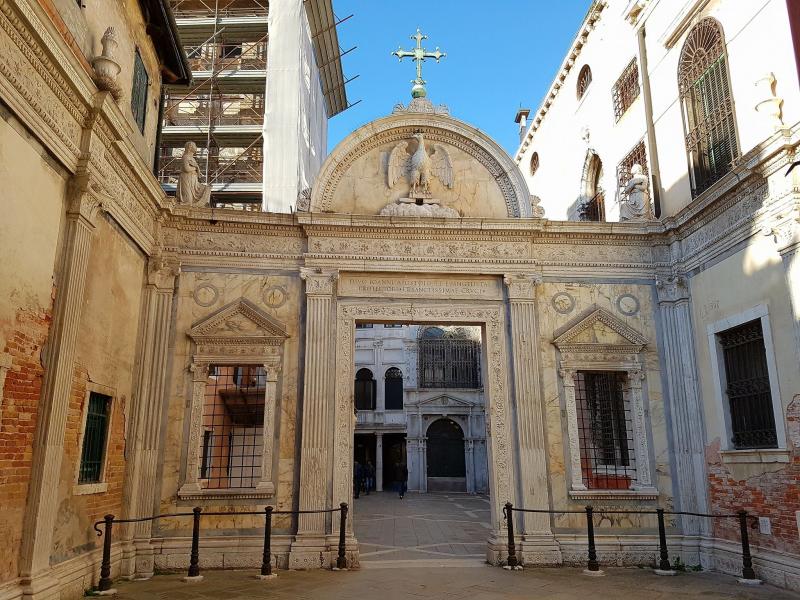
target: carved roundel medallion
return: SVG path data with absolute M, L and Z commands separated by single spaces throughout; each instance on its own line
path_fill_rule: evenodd
M 554 309 L 560 314 L 569 314 L 575 308 L 575 300 L 568 292 L 559 292 L 553 296 L 551 303 Z
M 271 285 L 263 290 L 262 297 L 264 304 L 271 308 L 278 308 L 284 305 L 288 298 L 288 294 L 284 286 L 278 285 Z
M 219 289 L 210 283 L 202 283 L 195 288 L 193 295 L 194 300 L 199 306 L 206 307 L 213 305 L 217 300 L 219 296 Z
M 620 313 L 626 316 L 633 316 L 639 313 L 640 305 L 638 298 L 630 294 L 624 294 L 617 297 L 616 304 L 617 308 Z

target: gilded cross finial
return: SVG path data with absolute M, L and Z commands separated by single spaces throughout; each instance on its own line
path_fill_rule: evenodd
M 437 46 L 434 52 L 427 52 L 422 46 L 422 40 L 428 39 L 426 35 L 422 34 L 418 27 L 416 33 L 409 38 L 416 41 L 416 47 L 410 51 L 403 50 L 401 46 L 391 54 L 398 57 L 399 61 L 406 57 L 410 57 L 416 64 L 417 78 L 411 82 L 415 85 L 412 88 L 412 97 L 416 98 L 425 97 L 427 93 L 424 86 L 426 82 L 422 78 L 422 64 L 426 58 L 434 58 L 438 64 L 441 58 L 446 57 L 446 53 L 441 52 Z

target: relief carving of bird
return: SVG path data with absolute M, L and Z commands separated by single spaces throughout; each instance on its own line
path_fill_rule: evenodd
M 418 133 L 413 136 L 419 142 L 414 154 L 409 156 L 408 151 L 409 142 L 405 141 L 400 142 L 391 152 L 388 161 L 387 182 L 390 189 L 404 176 L 408 176 L 412 195 L 422 192 L 426 194 L 430 194 L 430 185 L 433 177 L 438 178 L 442 184 L 451 189 L 453 185 L 453 170 L 448 151 L 442 146 L 437 144 L 433 145 L 433 153 L 429 155 L 426 149 L 423 134 Z

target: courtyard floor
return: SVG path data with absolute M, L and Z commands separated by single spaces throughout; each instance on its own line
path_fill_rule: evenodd
M 118 598 L 124 600 L 212 600 L 225 599 L 248 600 L 259 598 L 306 600 L 410 599 L 525 600 L 533 599 L 582 600 L 587 598 L 664 600 L 685 599 L 711 600 L 715 599 L 798 600 L 800 596 L 771 586 L 743 586 L 733 577 L 709 573 L 681 573 L 674 577 L 658 577 L 650 569 L 610 568 L 602 578 L 584 576 L 580 568 L 527 568 L 522 571 L 507 571 L 484 564 L 485 540 L 488 534 L 489 506 L 487 497 L 455 494 L 409 494 L 402 500 L 390 493 L 373 494 L 354 500 L 354 528 L 360 544 L 361 569 L 349 572 L 313 571 L 279 571 L 277 578 L 266 582 L 256 579 L 256 571 L 205 571 L 202 583 L 183 583 L 183 574 L 161 575 L 144 582 L 117 582 Z

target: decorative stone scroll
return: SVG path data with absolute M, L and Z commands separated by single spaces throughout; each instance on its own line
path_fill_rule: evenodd
M 180 499 L 191 499 L 223 495 L 229 498 L 252 499 L 273 497 L 275 492 L 274 477 L 274 457 L 276 449 L 276 441 L 274 435 L 278 384 L 282 369 L 282 357 L 283 345 L 288 336 L 282 324 L 244 298 L 227 305 L 192 327 L 188 333 L 195 345 L 194 359 L 189 369 L 192 376 L 192 391 L 187 461 L 185 479 L 178 493 Z M 238 365 L 244 363 L 263 366 L 266 372 L 261 473 L 259 481 L 254 488 L 227 490 L 210 490 L 202 488 L 199 472 L 205 391 L 211 365 Z
M 559 374 L 563 384 L 569 446 L 570 484 L 571 496 L 588 491 L 582 479 L 581 457 L 575 388 L 575 377 L 578 370 L 622 371 L 627 374 L 623 396 L 631 408 L 636 468 L 636 480 L 632 489 L 640 494 L 657 495 L 653 483 L 649 457 L 647 428 L 642 383 L 645 378 L 641 354 L 648 341 L 638 332 L 604 309 L 596 307 L 592 312 L 580 319 L 552 341 L 561 353 Z

